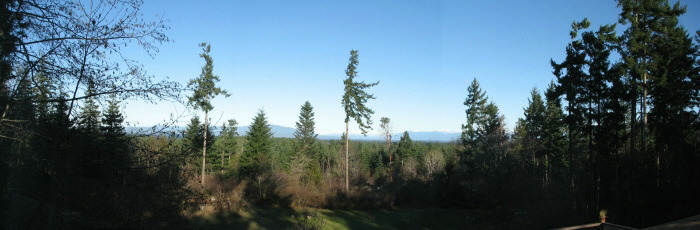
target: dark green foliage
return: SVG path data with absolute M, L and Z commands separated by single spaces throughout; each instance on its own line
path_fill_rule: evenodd
M 86 98 L 83 104 L 81 113 L 79 115 L 79 120 L 78 124 L 82 131 L 88 134 L 93 135 L 97 134 L 100 130 L 101 125 L 100 124 L 100 119 L 101 121 L 99 107 L 96 102 L 93 98 Z M 92 93 L 92 90 L 89 89 L 87 92 L 88 94 Z
M 213 60 L 209 54 L 211 46 L 204 42 L 199 45 L 204 50 L 200 57 L 205 59 L 206 64 L 202 68 L 202 72 L 198 78 L 190 80 L 187 87 L 191 87 L 194 92 L 192 97 L 188 96 L 188 105 L 192 105 L 194 109 L 200 109 L 205 112 L 204 127 L 204 132 L 209 134 L 208 127 L 209 127 L 208 112 L 214 108 L 209 101 L 221 93 L 226 97 L 230 96 L 227 91 L 215 86 L 215 83 L 219 81 L 219 77 L 213 74 Z M 205 185 L 206 163 L 206 153 L 208 141 L 208 135 L 204 137 L 203 143 L 202 172 L 201 178 L 202 185 Z
M 531 96 L 529 100 L 528 106 L 529 107 L 525 108 L 524 114 L 526 122 L 526 129 L 529 136 L 534 139 L 539 140 L 542 136 L 544 127 L 545 117 L 545 104 L 537 88 L 533 88 L 531 92 Z
M 109 102 L 107 109 L 103 112 L 104 116 L 102 117 L 100 130 L 102 135 L 101 147 L 106 154 L 105 158 L 111 158 L 107 160 L 112 163 L 115 168 L 129 167 L 125 162 L 128 162 L 128 136 L 127 138 L 123 124 L 124 119 L 119 109 L 119 102 L 114 94 L 112 95 Z
M 410 136 L 406 130 L 400 138 L 400 140 L 398 144 L 398 148 L 397 153 L 399 157 L 399 159 L 404 160 L 415 156 L 415 151 L 412 140 L 411 140 Z
M 206 112 L 210 111 L 214 108 L 209 101 L 215 97 L 221 94 L 226 97 L 230 96 L 227 91 L 215 86 L 217 81 L 219 83 L 219 76 L 213 74 L 213 60 L 209 54 L 211 50 L 210 46 L 206 43 L 201 43 L 199 46 L 203 48 L 203 53 L 199 56 L 204 59 L 206 63 L 202 68 L 202 72 L 198 78 L 190 80 L 188 84 L 188 87 L 192 88 L 194 92 L 192 96 L 188 96 L 188 104 L 192 106 L 195 109 L 200 109 Z
M 120 138 L 125 136 L 125 130 L 123 124 L 124 119 L 119 109 L 119 102 L 114 94 L 110 98 L 110 100 L 107 109 L 103 112 L 104 116 L 102 117 L 100 130 L 106 139 Z
M 345 134 L 349 134 L 349 122 L 352 117 L 356 121 L 363 135 L 366 135 L 368 129 L 372 129 L 371 116 L 375 111 L 365 106 L 369 99 L 377 99 L 371 94 L 364 91 L 376 85 L 380 82 L 370 83 L 359 82 L 353 81 L 357 74 L 356 68 L 359 63 L 358 58 L 358 52 L 355 50 L 351 50 L 351 55 L 348 66 L 345 72 L 347 77 L 343 82 L 345 87 L 344 90 L 344 94 L 341 102 L 345 111 L 345 119 L 346 127 Z M 346 161 L 345 173 L 346 179 L 346 192 L 349 192 L 349 160 L 348 139 L 346 136 L 346 149 L 345 153 Z
M 269 163 L 271 152 L 271 139 L 273 134 L 269 125 L 264 111 L 260 109 L 253 120 L 249 130 L 246 134 L 247 143 L 240 163 L 243 173 L 249 175 L 255 175 L 262 172 L 270 162 Z
M 163 151 L 142 146 L 124 133 L 117 97 L 121 100 L 135 97 L 147 100 L 179 97 L 180 84 L 168 81 L 154 82 L 154 77 L 145 73 L 139 64 L 129 57 L 121 56 L 125 44 L 135 42 L 147 52 L 158 51 L 154 43 L 169 41 L 162 32 L 168 28 L 162 22 L 144 20 L 139 9 L 141 2 L 137 0 L 98 1 L 87 10 L 86 3 L 78 1 L 23 1 L 0 1 L 0 163 L 0 222 L 5 229 L 57 229 L 70 228 L 81 229 L 104 228 L 146 228 L 154 222 L 152 217 L 172 216 L 179 208 L 184 191 L 178 181 L 165 179 L 158 173 L 166 171 L 169 162 L 163 160 Z M 108 94 L 116 94 L 100 116 L 100 102 Z M 167 156 L 180 156 L 179 152 L 172 151 Z
M 4 0 L 0 2 L 0 31 L 4 31 L 0 36 L 0 102 L 6 102 L 8 94 L 6 87 L 6 82 L 11 78 L 12 64 L 10 55 L 15 52 L 17 48 L 16 45 L 20 39 L 15 30 L 20 30 L 28 25 L 23 23 L 23 18 L 21 13 L 16 10 L 20 3 L 13 0 Z M 0 107 L 0 112 L 4 112 L 5 108 Z
M 188 124 L 184 134 L 184 142 L 185 146 L 194 150 L 201 149 L 203 141 L 203 137 L 201 128 L 202 126 L 201 122 L 198 116 L 194 116 L 194 117 L 190 119 L 190 123 Z
M 314 133 L 315 124 L 313 108 L 307 100 L 302 106 L 300 110 L 299 120 L 296 124 L 296 130 L 294 134 L 295 138 L 298 140 L 299 148 L 299 152 L 305 152 L 310 149 L 316 140 L 318 134 Z
M 558 98 L 551 99 L 547 97 L 544 125 L 542 132 L 541 142 L 544 153 L 545 152 L 547 159 L 547 166 L 550 171 L 547 175 L 552 175 L 551 177 L 563 178 L 565 171 L 564 169 L 568 168 L 569 163 L 564 156 L 566 143 L 566 138 L 564 134 L 565 128 L 563 121 L 563 112 Z M 554 89 L 554 83 L 552 82 L 547 89 L 546 94 L 552 93 Z
M 204 124 L 202 124 L 198 116 L 194 116 L 194 117 L 190 119 L 190 123 L 188 124 L 184 134 L 184 141 L 185 145 L 193 154 L 199 151 L 203 148 L 204 132 Z M 215 139 L 211 131 L 212 130 L 207 130 L 207 145 L 212 145 Z
M 302 183 L 312 182 L 317 185 L 320 183 L 322 175 L 321 172 L 320 161 L 321 157 L 317 148 L 314 148 L 314 144 L 316 143 L 318 134 L 314 133 L 315 124 L 313 108 L 307 100 L 300 110 L 299 120 L 296 124 L 296 130 L 294 134 L 297 141 L 296 148 L 296 154 L 293 158 L 298 158 L 308 161 L 304 167 L 302 179 L 301 177 Z
M 477 130 L 478 129 L 477 124 L 481 121 L 482 117 L 482 112 L 487 101 L 488 97 L 482 91 L 478 82 L 475 77 L 468 89 L 468 95 L 464 103 L 465 106 L 467 106 L 466 113 L 466 117 L 467 123 L 462 126 L 462 140 L 464 144 L 468 151 L 472 151 L 474 145 L 478 135 Z
M 356 69 L 359 63 L 358 58 L 358 52 L 355 50 L 351 50 L 351 55 L 348 66 L 345 72 L 347 77 L 344 81 L 345 89 L 342 101 L 342 104 L 346 114 L 345 123 L 349 122 L 351 118 L 355 120 L 363 134 L 366 134 L 368 129 L 372 129 L 371 125 L 372 123 L 371 116 L 375 111 L 365 106 L 369 99 L 376 99 L 373 94 L 368 94 L 365 90 L 377 85 L 380 82 L 369 83 L 353 81 L 357 75 Z
M 222 125 L 222 129 L 215 145 L 214 144 L 215 148 L 212 152 L 212 157 L 213 169 L 216 170 L 224 170 L 231 167 L 231 163 L 230 158 L 235 155 L 238 151 L 238 142 L 235 137 L 239 136 L 237 131 L 238 127 L 237 128 L 238 123 L 235 119 L 231 119 Z
M 504 116 L 500 114 L 498 107 L 492 102 L 484 108 L 483 115 L 483 119 L 479 124 L 479 135 L 476 141 L 476 150 L 471 163 L 478 171 L 480 169 L 490 171 L 498 167 L 505 158 L 508 146 L 507 145 L 508 137 L 505 132 L 505 128 L 503 122 Z

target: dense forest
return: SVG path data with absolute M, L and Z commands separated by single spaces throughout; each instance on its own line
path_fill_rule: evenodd
M 569 35 L 572 41 L 560 51 L 567 56 L 562 60 L 551 60 L 553 79 L 546 89 L 533 88 L 528 101 L 513 131 L 505 130 L 504 117 L 476 78 L 465 89 L 464 104 L 454 106 L 466 109 L 461 138 L 450 142 L 414 142 L 406 131 L 395 141 L 390 117 L 379 118 L 379 125 L 373 127 L 373 109 L 366 106 L 369 100 L 377 100 L 370 90 L 380 82 L 356 82 L 359 53 L 352 49 L 345 72 L 345 95 L 337 95 L 346 115 L 344 126 L 357 125 L 363 133 L 371 129 L 380 130 L 386 141 L 353 141 L 343 136 L 336 140 L 319 140 L 315 131 L 313 97 L 300 107 L 294 138 L 274 138 L 264 110 L 260 109 L 246 133 L 238 133 L 238 121 L 231 119 L 216 128 L 211 122 L 212 98 L 230 95 L 218 86 L 210 44 L 202 43 L 200 56 L 205 62 L 200 76 L 184 84 L 146 74 L 147 67 L 122 55 L 121 46 L 136 45 L 150 54 L 157 52 L 157 45 L 168 41 L 166 20 L 142 21 L 139 0 L 98 1 L 87 12 L 78 1 L 30 0 L 9 0 L 0 2 L 0 225 L 8 229 L 67 228 L 196 228 L 191 224 L 196 213 L 208 208 L 237 212 L 256 205 L 352 210 L 357 209 L 431 208 L 480 210 L 487 214 L 480 220 L 501 228 L 550 228 L 597 222 L 603 214 L 609 222 L 634 227 L 646 227 L 700 214 L 700 31 L 691 34 L 677 21 L 686 11 L 685 6 L 658 0 L 618 0 L 619 21 L 592 29 L 587 18 L 572 23 L 571 31 L 561 31 L 561 36 Z M 136 132 L 126 132 L 122 109 L 124 100 L 175 101 L 204 112 L 204 118 L 193 116 L 181 134 L 168 129 L 181 118 L 173 117 L 169 123 Z

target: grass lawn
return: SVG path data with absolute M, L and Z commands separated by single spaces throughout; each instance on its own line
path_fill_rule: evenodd
M 337 210 L 317 209 L 324 217 L 324 229 L 481 229 L 500 228 L 497 223 L 482 221 L 487 215 L 478 211 L 445 209 L 405 209 L 383 210 Z M 315 210 L 311 209 L 265 206 L 252 206 L 241 212 L 217 212 L 193 217 L 190 227 L 198 229 L 293 229 L 304 210 Z

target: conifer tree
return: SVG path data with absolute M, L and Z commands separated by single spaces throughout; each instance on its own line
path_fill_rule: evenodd
M 246 135 L 246 149 L 241 159 L 241 167 L 244 172 L 249 175 L 254 175 L 259 173 L 263 170 L 271 150 L 271 139 L 273 134 L 266 118 L 264 110 L 260 109 L 254 119 Z
M 103 112 L 103 115 L 100 129 L 103 139 L 102 144 L 105 151 L 113 158 L 114 164 L 126 162 L 126 155 L 125 153 L 126 149 L 125 130 L 122 124 L 124 119 L 119 109 L 119 102 L 117 99 L 115 94 L 111 94 L 108 108 Z
M 229 161 L 229 165 L 230 163 L 231 155 L 235 154 L 236 150 L 237 144 L 235 137 L 239 135 L 237 131 L 238 127 L 237 128 L 238 123 L 235 119 L 231 119 L 227 121 L 229 122 L 223 124 L 219 139 L 222 142 L 221 147 L 222 154 L 221 152 L 222 174 L 224 169 L 225 155 L 228 155 Z
M 213 74 L 213 60 L 209 54 L 211 46 L 204 42 L 199 45 L 204 50 L 200 57 L 205 59 L 206 63 L 202 68 L 202 72 L 198 78 L 190 80 L 187 87 L 192 87 L 194 90 L 194 94 L 190 98 L 188 95 L 189 105 L 193 106 L 194 109 L 200 109 L 205 112 L 204 125 L 204 133 L 208 133 L 208 112 L 214 109 L 210 102 L 213 98 L 221 94 L 222 94 L 226 97 L 231 96 L 225 91 L 214 85 L 219 81 L 219 77 Z M 207 137 L 204 135 L 203 146 L 202 183 L 203 187 L 205 184 L 206 162 Z
M 314 134 L 315 125 L 313 108 L 310 102 L 306 101 L 302 106 L 300 110 L 299 120 L 296 124 L 296 130 L 294 133 L 295 138 L 297 139 L 300 151 L 305 153 L 309 150 L 316 140 L 318 134 Z
M 483 118 L 483 114 L 488 98 L 485 91 L 482 91 L 476 77 L 467 89 L 468 95 L 463 104 L 467 106 L 466 113 L 466 124 L 462 124 L 462 134 L 461 136 L 462 142 L 466 149 L 465 154 L 467 155 L 462 159 L 466 160 L 474 154 L 477 149 L 476 145 L 476 141 L 478 137 L 478 125 Z
M 99 133 L 100 125 L 100 114 L 99 107 L 95 101 L 94 97 L 89 97 L 85 99 L 82 108 L 82 110 L 79 116 L 79 123 L 78 123 L 82 130 L 85 134 L 95 135 Z M 91 83 L 86 93 L 89 95 L 92 94 L 92 85 Z
M 584 116 L 584 105 L 579 96 L 585 89 L 584 79 L 589 79 L 585 72 L 586 56 L 583 44 L 581 40 L 577 40 L 579 30 L 586 29 L 590 26 L 590 22 L 586 17 L 580 22 L 573 22 L 571 27 L 570 36 L 572 40 L 568 45 L 566 49 L 566 59 L 560 63 L 550 60 L 550 63 L 553 69 L 553 73 L 557 79 L 557 84 L 554 91 L 547 94 L 553 100 L 563 95 L 568 104 L 566 108 L 567 114 L 564 118 L 564 122 L 568 130 L 566 134 L 568 141 L 568 148 L 567 152 L 569 164 L 569 174 L 571 181 L 572 195 L 575 191 L 576 183 L 575 173 L 576 167 L 572 164 L 578 161 L 574 159 L 580 156 L 576 153 L 578 149 L 576 148 L 580 139 L 580 133 L 583 128 Z
M 525 144 L 527 132 L 525 126 L 526 121 L 522 118 L 518 118 L 517 122 L 516 120 L 516 125 L 513 131 L 513 135 L 511 136 L 513 144 L 511 150 L 515 155 L 521 158 L 520 160 L 525 161 L 527 160 L 527 156 L 524 156 L 525 152 Z
M 203 142 L 203 137 L 201 129 L 202 125 L 199 117 L 195 115 L 190 119 L 190 123 L 187 126 L 185 132 L 183 136 L 185 145 L 189 148 L 193 150 L 198 150 L 202 148 Z
M 371 125 L 372 123 L 371 116 L 375 111 L 365 106 L 369 99 L 376 99 L 372 94 L 368 94 L 365 90 L 377 85 L 380 82 L 369 83 L 353 81 L 357 75 L 358 53 L 356 50 L 351 50 L 351 55 L 348 66 L 345 72 L 347 77 L 344 81 L 345 88 L 345 92 L 343 96 L 342 103 L 346 116 L 345 118 L 346 128 L 345 134 L 349 134 L 349 123 L 351 118 L 356 121 L 363 135 L 366 135 L 368 129 L 372 129 Z M 348 163 L 349 161 L 348 138 L 346 138 L 346 149 L 345 153 L 346 157 L 346 192 L 349 192 L 349 176 Z
M 540 94 L 536 88 L 531 89 L 531 96 L 528 102 L 528 106 L 524 112 L 528 133 L 531 137 L 535 139 L 539 139 L 542 135 L 543 128 L 545 116 L 545 105 Z
M 199 117 L 195 115 L 190 121 L 186 128 L 184 135 L 184 142 L 187 147 L 188 148 L 193 151 L 199 151 L 204 145 L 204 126 L 201 122 Z M 214 138 L 211 130 L 207 129 L 207 144 L 210 145 L 213 143 Z
M 548 160 L 548 171 L 550 167 L 552 171 L 549 175 L 562 176 L 569 163 L 564 157 L 566 141 L 565 139 L 564 132 L 563 113 L 559 99 L 548 96 L 546 98 L 546 107 L 543 130 L 542 131 L 542 146 Z M 548 87 L 545 94 L 548 95 L 554 93 L 555 84 L 552 80 Z
M 644 154 L 648 145 L 653 148 L 655 153 L 648 153 L 642 157 L 649 157 L 653 159 L 656 170 L 656 186 L 660 187 L 661 178 L 662 162 L 673 162 L 671 158 L 664 159 L 664 156 L 678 154 L 684 157 L 698 147 L 692 147 L 684 140 L 693 132 L 688 129 L 698 122 L 698 93 L 700 89 L 697 58 L 699 50 L 698 44 L 693 42 L 683 27 L 679 23 L 679 17 L 687 12 L 686 6 L 681 6 L 678 1 L 672 6 L 666 1 L 636 0 L 618 1 L 618 6 L 622 8 L 619 19 L 620 24 L 629 25 L 623 36 L 622 51 L 626 73 L 631 76 L 630 82 L 633 93 L 631 107 L 634 111 L 637 105 L 635 101 L 641 93 L 641 119 L 638 123 L 642 126 L 639 131 L 632 130 L 631 138 L 635 138 L 636 133 L 641 132 L 641 149 Z M 668 173 L 682 167 L 666 166 Z M 696 32 L 696 39 L 700 39 L 700 32 Z M 688 162 L 676 162 L 681 166 Z M 655 134 L 649 138 L 648 132 Z
M 37 101 L 37 115 L 41 117 L 42 116 L 48 116 L 51 110 L 50 105 L 47 101 L 50 99 L 54 98 L 55 91 L 57 88 L 51 80 L 49 76 L 49 73 L 45 72 L 45 69 L 40 67 L 36 77 L 37 81 L 34 92 L 36 96 L 35 100 Z
M 409 134 L 406 130 L 400 138 L 400 140 L 398 144 L 398 151 L 397 149 L 398 154 L 401 158 L 401 159 L 403 163 L 403 160 L 414 156 L 415 152 L 414 146 Z
M 494 102 L 491 102 L 483 108 L 483 118 L 479 124 L 479 135 L 477 139 L 477 147 L 479 148 L 478 155 L 473 157 L 477 158 L 477 166 L 482 167 L 486 167 L 492 170 L 498 167 L 500 163 L 504 158 L 506 153 L 508 137 L 505 132 L 504 119 L 505 119 Z
M 533 165 L 533 169 L 536 173 L 540 163 L 547 164 L 540 159 L 542 154 L 541 141 L 543 135 L 543 131 L 545 123 L 545 105 L 540 94 L 536 88 L 532 88 L 531 94 L 527 108 L 524 109 L 524 114 L 525 118 L 524 122 L 526 133 L 524 141 L 524 149 L 531 157 Z
M 102 121 L 100 129 L 102 133 L 107 139 L 118 138 L 125 136 L 125 130 L 122 124 L 124 120 L 119 108 L 119 102 L 117 99 L 115 94 L 112 94 L 110 98 L 109 104 L 107 108 L 103 113 Z

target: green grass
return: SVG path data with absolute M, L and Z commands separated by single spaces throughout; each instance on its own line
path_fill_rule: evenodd
M 326 229 L 469 229 L 474 227 L 473 214 L 465 210 L 431 209 L 414 210 L 408 209 L 397 209 L 395 210 L 321 210 L 326 220 Z
M 481 220 L 487 215 L 478 211 L 443 209 L 406 209 L 384 210 L 337 210 L 317 209 L 324 217 L 324 229 L 488 229 L 494 227 L 494 223 L 490 223 Z M 207 215 L 193 218 L 190 227 L 198 229 L 293 229 L 303 211 L 314 209 L 292 208 L 281 208 L 269 206 L 252 206 L 241 212 L 217 212 Z

